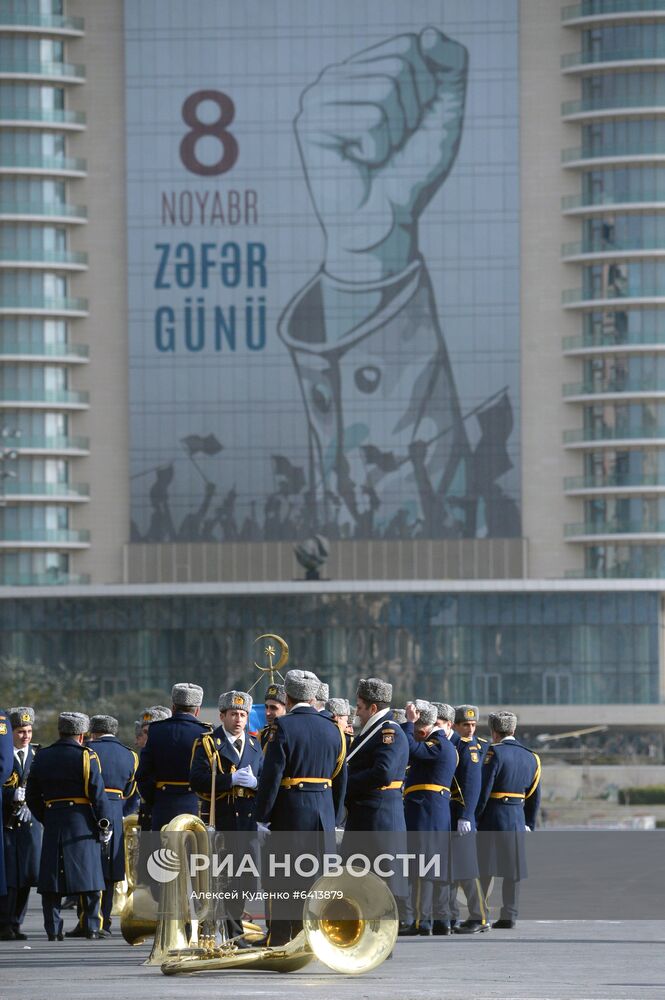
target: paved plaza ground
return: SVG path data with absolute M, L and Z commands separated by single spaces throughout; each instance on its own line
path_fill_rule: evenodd
M 50 943 L 45 938 L 36 896 L 23 929 L 29 934 L 28 942 L 0 943 L 0 1000 L 21 997 L 31 1000 L 88 1000 L 92 995 L 107 1000 L 219 1000 L 220 995 L 240 1000 L 255 998 L 318 998 L 322 1000 L 460 1000 L 528 1000 L 663 1000 L 665 996 L 665 922 L 605 920 L 545 922 L 524 920 L 512 931 L 495 931 L 471 937 L 399 939 L 392 959 L 373 972 L 360 978 L 336 975 L 316 961 L 300 972 L 284 975 L 274 973 L 230 972 L 167 978 L 156 968 L 141 966 L 150 949 L 147 945 L 130 948 L 115 931 L 113 938 L 97 942 L 74 940 Z M 66 913 L 66 930 L 75 923 L 72 912 Z

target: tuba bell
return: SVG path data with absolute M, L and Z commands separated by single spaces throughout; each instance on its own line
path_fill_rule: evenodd
M 161 970 L 166 975 L 243 969 L 285 972 L 297 971 L 316 958 L 333 970 L 347 975 L 360 974 L 371 971 L 389 957 L 397 940 L 398 914 L 394 897 L 384 882 L 371 872 L 358 877 L 346 873 L 339 876 L 322 876 L 313 886 L 303 909 L 303 931 L 284 946 L 239 950 L 230 942 L 220 946 L 172 952 L 162 963 Z M 324 899 L 326 892 L 338 894 L 341 890 L 342 899 Z

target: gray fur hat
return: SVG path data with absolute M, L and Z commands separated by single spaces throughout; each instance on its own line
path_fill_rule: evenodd
M 492 731 L 500 734 L 511 735 L 514 733 L 517 726 L 517 716 L 511 712 L 502 710 L 495 713 L 490 713 L 488 717 L 488 723 Z
M 195 708 L 201 706 L 203 699 L 203 689 L 198 685 L 184 682 L 175 684 L 172 689 L 171 695 L 173 705 L 179 708 Z
M 470 704 L 463 704 L 455 707 L 455 717 L 454 722 L 457 724 L 468 722 L 478 722 L 478 707 Z
M 392 720 L 399 724 L 403 724 L 407 721 L 406 717 L 406 713 L 404 709 L 392 709 Z
M 316 700 L 320 701 L 327 702 L 329 698 L 329 684 L 320 681 L 319 689 L 316 695 Z
M 162 721 L 165 719 L 173 717 L 171 709 L 165 706 L 157 705 L 145 708 L 142 714 L 142 724 L 149 723 L 156 721 Z
M 351 713 L 351 709 L 348 700 L 340 698 L 334 698 L 326 700 L 325 709 L 334 716 L 349 716 Z
M 111 735 L 117 735 L 119 725 L 118 720 L 111 716 L 107 715 L 96 715 L 90 718 L 90 733 L 94 734 Z
M 21 727 L 34 724 L 35 715 L 33 707 L 21 706 L 9 708 L 8 713 L 11 725 L 14 730 Z
M 360 679 L 357 690 L 357 697 L 362 699 L 369 704 L 380 702 L 390 703 L 392 699 L 392 684 L 379 678 L 370 677 L 366 679 Z
M 285 677 L 285 686 L 286 694 L 291 698 L 297 701 L 309 701 L 317 699 L 321 683 L 315 674 L 306 670 L 293 669 L 288 671 Z
M 432 725 L 436 722 L 437 716 L 437 708 L 431 703 L 425 700 L 416 699 L 413 704 L 415 708 L 419 713 L 419 717 L 418 722 L 427 725 Z
M 58 732 L 63 735 L 68 736 L 81 735 L 89 732 L 90 720 L 88 716 L 82 713 L 74 712 L 64 712 L 59 714 L 58 723 Z
M 248 713 L 252 710 L 253 700 L 251 695 L 246 692 L 237 690 L 231 690 L 220 695 L 218 702 L 219 711 L 222 712 L 233 709 L 238 709 L 243 710 Z
M 451 705 L 444 703 L 432 702 L 437 712 L 437 720 L 445 721 L 453 723 L 455 719 L 455 709 Z
M 284 685 L 270 684 L 267 689 L 264 698 L 264 702 L 273 701 L 283 705 L 286 705 L 286 691 Z

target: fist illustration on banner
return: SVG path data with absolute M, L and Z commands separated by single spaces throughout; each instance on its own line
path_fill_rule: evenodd
M 450 172 L 456 156 L 462 132 L 467 73 L 467 50 L 432 26 L 424 28 L 419 35 L 403 33 L 325 69 L 314 84 L 303 92 L 295 127 L 300 154 L 314 206 L 326 237 L 325 267 L 328 273 L 344 281 L 381 280 L 404 269 L 417 255 L 417 220 Z

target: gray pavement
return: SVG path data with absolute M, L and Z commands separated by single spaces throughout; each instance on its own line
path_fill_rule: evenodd
M 336 975 L 316 961 L 300 972 L 286 975 L 274 973 L 230 972 L 166 978 L 157 968 L 141 966 L 149 951 L 148 945 L 130 948 L 115 931 L 113 938 L 97 942 L 74 940 L 48 943 L 42 928 L 40 907 L 35 895 L 24 928 L 30 939 L 26 942 L 0 942 L 0 1000 L 21 997 L 38 1000 L 88 1000 L 91 995 L 108 1000 L 218 999 L 225 995 L 241 1000 L 257 997 L 292 998 L 296 994 L 329 1000 L 446 1000 L 456 998 L 499 1000 L 658 1000 L 665 998 L 665 922 L 603 920 L 593 921 L 521 921 L 513 931 L 495 931 L 470 937 L 399 939 L 393 957 L 374 972 L 358 978 Z M 72 912 L 66 914 L 66 929 L 74 925 Z

